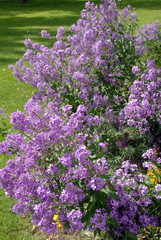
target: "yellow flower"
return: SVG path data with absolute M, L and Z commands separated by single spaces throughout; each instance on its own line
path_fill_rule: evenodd
M 62 225 L 59 219 L 59 215 L 55 215 L 54 214 L 53 219 L 59 229 L 60 227 L 61 229 Z
M 154 184 L 160 183 L 161 174 L 161 170 L 157 167 L 154 165 L 153 165 L 151 170 L 148 170 L 147 173 L 148 178 L 150 181 L 151 182 Z M 155 172 L 159 174 L 160 174 L 160 179 L 155 173 Z
M 153 151 L 154 149 L 154 156 L 158 156 L 159 155 L 156 149 L 154 147 Z

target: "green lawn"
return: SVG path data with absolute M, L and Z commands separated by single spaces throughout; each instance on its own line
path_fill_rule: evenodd
M 159 0 L 121 0 L 119 4 L 121 8 L 124 7 L 125 7 L 129 4 L 132 6 L 137 13 L 137 15 L 139 19 L 139 26 L 143 25 L 144 24 L 148 24 L 152 22 L 153 21 L 159 20 L 161 23 L 161 1 Z
M 17 110 L 17 109 L 22 110 L 25 102 L 32 94 L 34 88 L 25 84 L 20 83 L 13 77 L 11 72 L 8 68 L 8 65 L 13 64 L 21 57 L 25 50 L 23 42 L 26 38 L 30 38 L 36 42 L 37 41 L 48 44 L 45 40 L 40 37 L 40 31 L 44 29 L 48 30 L 55 37 L 56 29 L 60 26 L 64 26 L 68 33 L 69 26 L 76 22 L 80 15 L 80 11 L 84 6 L 85 0 L 30 0 L 29 0 L 27 4 L 19 4 L 17 0 L 0 0 L 0 79 L 0 108 L 4 108 L 7 114 Z M 42 237 L 37 237 L 31 233 L 31 226 L 29 225 L 27 220 L 21 218 L 10 211 L 11 200 L 5 197 L 3 191 L 0 191 L 0 240 L 39 240 L 44 238 Z M 134 7 L 137 12 L 139 19 L 139 25 L 157 20 L 161 20 L 161 0 L 123 0 L 119 3 L 120 9 L 130 3 Z M 0 161 L 0 167 L 4 167 L 7 159 L 6 157 L 1 156 Z M 92 1 L 96 3 L 100 1 Z

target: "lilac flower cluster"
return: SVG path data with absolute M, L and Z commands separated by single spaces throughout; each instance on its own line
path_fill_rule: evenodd
M 129 100 L 125 107 L 122 111 L 124 116 L 124 120 L 126 120 L 128 125 L 131 127 L 135 127 L 139 128 L 140 132 L 143 133 L 146 131 L 148 131 L 151 125 L 149 124 L 153 121 L 157 121 L 160 125 L 161 121 L 161 116 L 160 112 L 161 106 L 161 68 L 157 69 L 155 68 L 155 64 L 153 60 L 148 60 L 147 63 L 147 68 L 144 72 L 140 71 L 139 67 L 135 65 L 132 69 L 136 77 L 136 79 L 130 87 L 130 93 Z
M 147 184 L 148 179 L 138 168 L 136 164 L 132 164 L 126 159 L 135 160 L 137 150 L 136 143 L 142 147 L 137 141 L 139 130 L 142 134 L 143 149 L 136 158 L 143 162 L 146 157 L 150 160 L 144 162 L 143 167 L 150 166 L 152 159 L 156 160 L 153 149 L 155 143 L 160 152 L 158 133 L 157 137 L 151 134 L 148 140 L 143 134 L 157 123 L 160 125 L 161 71 L 155 67 L 154 61 L 148 60 L 145 66 L 136 62 L 144 51 L 149 51 L 145 47 L 152 33 L 156 33 L 152 41 L 158 41 L 158 24 L 148 25 L 150 30 L 145 37 L 132 34 L 136 26 L 136 14 L 131 12 L 131 8 L 127 7 L 119 11 L 115 1 L 109 0 L 102 0 L 102 4 L 98 7 L 88 1 L 81 13 L 82 17 L 70 29 L 72 34 L 68 36 L 67 42 L 64 38 L 65 30 L 61 27 L 57 30 L 56 41 L 51 48 L 33 42 L 29 39 L 25 40 L 27 50 L 23 58 L 18 61 L 15 66 L 10 67 L 18 80 L 34 86 L 39 90 L 24 106 L 24 112 L 17 111 L 11 114 L 11 123 L 16 133 L 9 134 L 4 141 L 0 143 L 0 154 L 5 153 L 13 157 L 8 161 L 6 167 L 0 170 L 0 183 L 7 196 L 11 197 L 17 201 L 12 210 L 20 215 L 30 213 L 32 222 L 42 231 L 53 234 L 56 230 L 57 224 L 53 217 L 57 215 L 60 223 L 66 230 L 79 231 L 85 228 L 98 233 L 102 232 L 112 234 L 115 238 L 122 239 L 128 233 L 136 235 L 142 226 L 151 225 L 160 225 L 158 213 L 152 214 L 151 210 L 156 202 L 160 200 L 160 182 L 156 186 Z M 44 29 L 41 33 L 42 37 L 52 38 Z M 156 164 L 160 164 L 160 153 L 158 153 Z M 121 168 L 118 161 L 113 163 L 115 159 L 121 159 Z M 125 157 L 125 151 L 129 158 Z
M 141 227 L 151 225 L 157 226 L 159 223 L 157 218 L 153 215 L 150 216 L 147 210 L 148 206 L 152 205 L 152 198 L 150 197 L 151 191 L 144 183 L 146 176 L 138 172 L 137 174 L 138 169 L 136 164 L 132 164 L 131 165 L 129 161 L 123 162 L 121 168 L 115 171 L 114 175 L 112 176 L 111 181 L 114 185 L 118 199 L 110 199 L 109 202 L 110 215 L 117 220 L 118 226 L 114 231 L 115 235 L 119 237 L 123 237 L 122 233 L 124 233 L 125 229 L 134 234 L 137 234 L 140 228 Z
M 0 115 L 5 116 L 6 115 L 3 109 L 0 108 Z
M 64 205 L 68 206 L 78 207 L 87 194 L 90 189 L 99 190 L 105 186 L 105 181 L 97 176 L 99 174 L 106 174 L 108 170 L 107 160 L 104 158 L 98 160 L 95 156 L 91 162 L 91 151 L 87 149 L 91 144 L 93 140 L 95 132 L 92 134 L 89 127 L 97 127 L 102 121 L 96 116 L 89 116 L 86 106 L 80 105 L 75 113 L 70 112 L 70 106 L 64 106 L 63 109 L 58 109 L 53 102 L 47 104 L 46 108 L 37 104 L 39 112 L 39 117 L 33 117 L 33 111 L 38 112 L 30 99 L 26 106 L 28 112 L 28 116 L 20 112 L 16 112 L 11 115 L 11 120 L 14 128 L 20 130 L 23 134 L 17 133 L 9 134 L 6 138 L 0 145 L 1 152 L 10 155 L 17 153 L 15 159 L 8 162 L 5 168 L 0 170 L 0 179 L 1 185 L 5 190 L 7 196 L 11 196 L 19 202 L 14 206 L 13 211 L 19 214 L 24 214 L 32 212 L 32 222 L 42 230 L 50 233 L 55 231 L 56 227 L 53 222 L 52 218 L 56 211 L 60 210 L 62 205 L 63 214 L 69 215 L 64 209 Z M 78 230 L 77 223 L 70 223 L 71 229 Z M 106 153 L 101 147 L 100 152 L 102 156 Z M 85 189 L 82 189 L 80 184 L 84 184 Z M 67 220 L 71 221 L 71 216 Z M 84 144 L 88 140 L 88 144 Z M 83 222 L 79 227 L 83 226 Z
M 116 97 L 118 104 L 124 99 L 115 93 L 114 96 L 108 96 L 111 86 L 117 88 L 126 86 L 119 80 L 124 78 L 126 72 L 126 80 L 131 74 L 131 66 L 133 66 L 136 58 L 134 43 L 134 37 L 132 33 L 135 27 L 136 17 L 129 7 L 119 11 L 115 2 L 110 0 L 104 0 L 100 6 L 96 6 L 88 1 L 81 13 L 82 17 L 74 24 L 70 27 L 71 35 L 69 35 L 66 42 L 63 36 L 65 32 L 61 26 L 58 30 L 56 37 L 57 41 L 54 43 L 52 48 L 47 48 L 46 46 L 34 43 L 29 39 L 25 39 L 25 45 L 28 49 L 25 53 L 23 58 L 18 61 L 15 66 L 9 66 L 13 71 L 13 73 L 20 82 L 25 82 L 34 86 L 40 90 L 40 93 L 35 96 L 36 99 L 42 99 L 45 95 L 49 98 L 58 100 L 60 96 L 64 103 L 77 106 L 85 101 L 89 108 L 93 109 L 103 107 L 109 115 L 112 110 L 111 102 L 114 102 Z M 42 37 L 51 37 L 44 29 L 41 33 Z M 123 56 L 126 51 L 126 58 Z M 107 88 L 103 87 L 104 83 Z M 111 119 L 113 116 L 111 112 Z
M 101 232 L 105 233 L 109 231 L 109 229 L 106 223 L 107 217 L 108 215 L 105 209 L 97 209 L 93 217 L 91 218 L 90 223 L 90 230 L 95 231 L 98 229 L 100 229 Z
M 150 48 L 153 44 L 155 41 L 155 44 L 160 43 L 161 38 L 161 34 L 159 30 L 160 26 L 161 26 L 159 21 L 156 21 L 151 24 L 146 24 L 141 27 L 138 31 L 138 33 L 134 36 L 136 37 L 135 41 L 135 45 L 136 51 L 138 54 L 144 54 L 146 52 L 151 50 Z

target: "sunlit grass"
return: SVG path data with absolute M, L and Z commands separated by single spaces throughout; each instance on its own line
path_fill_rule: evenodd
M 159 0 L 123 0 L 119 2 L 119 6 L 122 8 L 125 7 L 130 4 L 134 10 L 135 11 L 137 12 L 137 16 L 139 20 L 138 23 L 139 27 L 140 26 L 144 24 L 149 24 L 152 22 L 157 20 L 161 22 L 161 1 Z

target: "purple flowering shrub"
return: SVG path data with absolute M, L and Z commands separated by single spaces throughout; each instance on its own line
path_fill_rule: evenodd
M 146 169 L 152 161 L 160 167 L 161 136 L 160 119 L 160 104 L 161 92 L 160 69 L 156 68 L 153 60 L 148 60 L 146 64 L 141 62 L 142 54 L 150 51 L 148 47 L 149 40 L 158 43 L 159 29 L 157 24 L 149 25 L 147 33 L 139 29 L 139 34 L 135 34 L 137 17 L 128 6 L 120 12 L 115 2 L 111 0 L 102 0 L 102 4 L 98 7 L 88 1 L 81 13 L 82 18 L 70 27 L 71 33 L 66 41 L 64 37 L 65 30 L 61 27 L 57 30 L 56 41 L 51 48 L 33 42 L 29 39 L 25 40 L 27 50 L 24 55 L 14 66 L 10 66 L 18 80 L 35 86 L 38 90 L 34 95 L 24 106 L 24 112 L 17 111 L 11 114 L 11 123 L 15 132 L 7 135 L 5 140 L 0 143 L 0 154 L 6 153 L 12 157 L 7 163 L 6 167 L 0 170 L 0 183 L 7 196 L 17 201 L 12 210 L 19 214 L 28 214 L 33 224 L 38 226 L 40 230 L 49 233 L 54 233 L 58 225 L 54 219 L 54 215 L 58 216 L 60 223 L 66 231 L 80 231 L 84 229 L 98 233 L 102 232 L 113 237 L 113 239 L 134 239 L 141 228 L 148 225 L 160 226 L 160 218 L 159 207 L 160 201 L 160 181 L 156 185 L 150 181 L 146 175 Z M 44 29 L 41 33 L 42 37 L 53 38 Z M 149 151 L 155 147 L 159 155 L 155 156 L 155 151 Z M 143 160 L 147 157 L 148 161 Z
M 34 97 L 41 99 L 45 96 L 53 100 L 60 96 L 64 104 L 72 105 L 74 111 L 81 104 L 86 104 L 93 112 L 100 111 L 100 106 L 103 112 L 108 111 L 112 119 L 113 109 L 113 104 L 117 105 L 124 104 L 124 96 L 122 96 L 122 89 L 126 90 L 131 82 L 132 73 L 131 68 L 135 63 L 139 56 L 135 52 L 135 38 L 133 32 L 136 27 L 136 16 L 128 7 L 119 12 L 115 1 L 102 1 L 101 6 L 96 6 L 92 3 L 86 2 L 86 8 L 81 11 L 82 18 L 70 27 L 71 35 L 69 35 L 67 41 L 64 40 L 64 31 L 63 27 L 58 28 L 56 38 L 57 40 L 51 48 L 33 42 L 29 39 L 25 39 L 25 44 L 28 49 L 25 53 L 23 59 L 20 59 L 14 66 L 10 66 L 14 74 L 20 82 L 25 82 L 34 86 L 41 91 Z M 43 30 L 41 33 L 43 37 L 51 38 L 50 34 Z
M 110 199 L 109 201 L 110 217 L 117 220 L 118 225 L 114 232 L 115 235 L 121 238 L 122 237 L 121 232 L 125 232 L 125 235 L 130 239 L 128 232 L 135 234 L 137 234 L 141 226 L 146 226 L 151 225 L 156 226 L 160 225 L 160 210 L 159 212 L 160 204 L 160 182 L 155 186 L 149 181 L 145 175 L 140 172 L 136 164 L 132 164 L 128 161 L 123 161 L 121 168 L 116 170 L 111 179 L 111 183 L 116 185 L 114 187 L 116 191 L 118 199 Z M 153 214 L 149 215 L 150 211 L 154 212 Z M 155 209 L 157 211 L 154 213 Z

